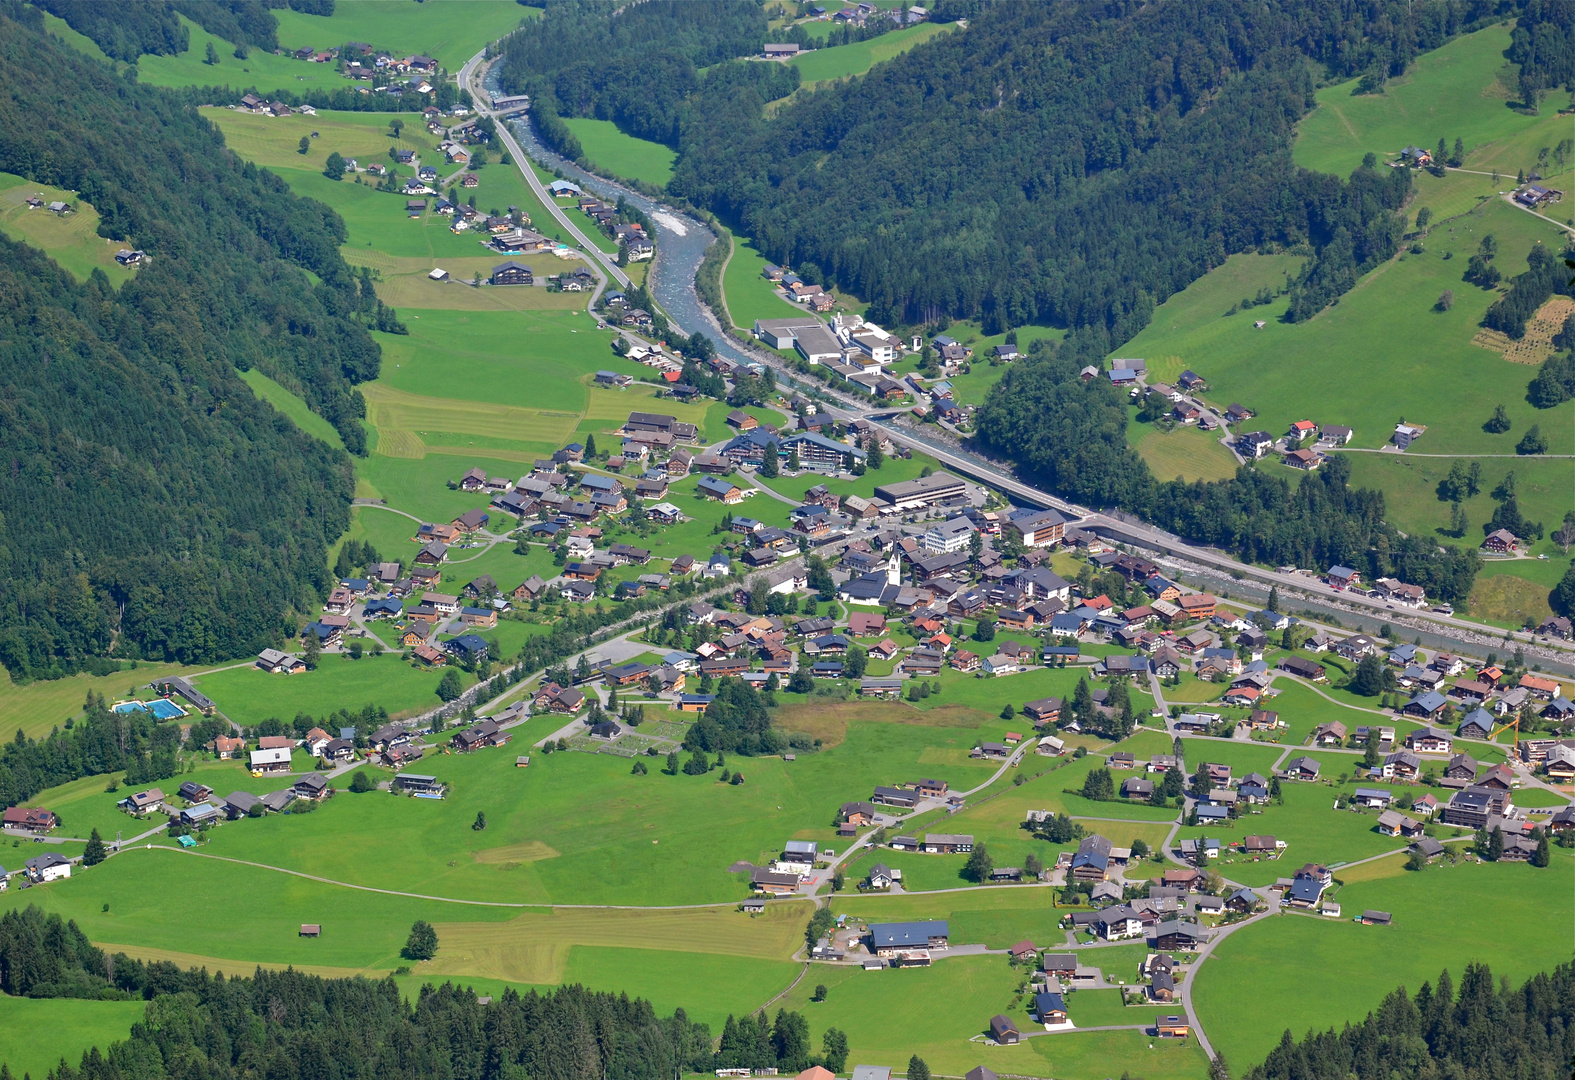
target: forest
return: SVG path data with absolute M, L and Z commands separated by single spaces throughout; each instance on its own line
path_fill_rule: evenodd
M 1422 536 L 1404 536 L 1387 523 L 1382 492 L 1348 487 L 1350 463 L 1338 454 L 1296 483 L 1266 470 L 1243 465 L 1232 479 L 1213 482 L 1158 481 L 1126 440 L 1127 395 L 1103 377 L 1085 381 L 1078 376 L 1083 364 L 1098 363 L 1099 335 L 1085 332 L 1058 346 L 1043 340 L 1034 342 L 1027 357 L 1009 369 L 978 413 L 978 436 L 985 444 L 1015 459 L 1046 488 L 1095 507 L 1118 506 L 1195 543 L 1217 546 L 1251 562 L 1273 565 L 1323 566 L 1341 564 L 1423 585 L 1430 595 L 1453 601 L 1464 600 L 1481 565 L 1474 550 L 1441 546 Z
M 1435 986 L 1424 983 L 1413 998 L 1399 987 L 1360 1023 L 1320 1033 L 1310 1033 L 1297 1043 L 1288 1030 L 1263 1064 L 1244 1074 L 1250 1080 L 1389 1080 L 1394 1076 L 1428 1080 L 1499 1080 L 1504 1077 L 1567 1078 L 1575 1051 L 1575 967 L 1567 961 L 1513 989 L 1506 981 L 1496 982 L 1486 964 L 1470 964 L 1462 974 L 1458 993 L 1447 970 L 1441 973 Z
M 381 350 L 366 329 L 380 317 L 376 299 L 338 255 L 344 223 L 322 204 L 292 196 L 284 182 L 227 152 L 217 129 L 170 94 L 124 79 L 46 36 L 37 10 L 11 2 L 0 4 L 0 158 L 12 172 L 77 193 L 101 214 L 101 234 L 147 251 L 150 262 L 117 291 L 100 272 L 80 284 L 32 248 L 0 241 L 0 364 L 9 392 L 0 403 L 0 447 L 12 478 L 0 494 L 0 660 L 17 679 L 66 673 L 104 654 L 197 663 L 241 655 L 278 641 L 294 626 L 288 612 L 312 604 L 327 580 L 326 550 L 347 524 L 353 477 L 345 454 L 306 436 L 255 396 L 236 373 L 254 366 L 300 395 L 334 424 L 352 451 L 364 453 L 364 403 L 353 384 L 377 377 Z
M 335 0 L 142 0 L 105 3 L 101 0 L 38 0 L 37 6 L 63 19 L 67 24 L 95 42 L 110 58 L 134 63 L 141 54 L 178 55 L 189 47 L 189 35 L 177 17 L 182 14 L 218 37 L 237 44 L 272 51 L 278 48 L 277 21 L 270 10 L 285 7 L 305 13 L 326 16 L 333 15 Z
M 717 1063 L 708 1026 L 690 1021 L 682 1010 L 661 1018 L 648 1001 L 570 986 L 521 994 L 511 987 L 483 1006 L 468 987 L 424 985 L 413 1003 L 406 1004 L 393 980 L 326 979 L 297 972 L 257 970 L 245 978 L 108 955 L 93 946 L 75 925 L 31 906 L 0 916 L 0 984 L 7 992 L 40 996 L 142 997 L 148 1002 L 143 1020 L 132 1027 L 128 1040 L 85 1052 L 79 1066 L 65 1065 L 53 1074 L 59 1080 L 121 1080 L 133 1076 L 177 1076 L 197 1080 L 239 1077 L 369 1077 L 418 1080 L 667 1080 L 682 1073 L 709 1072 Z M 763 1047 L 741 1047 L 728 1052 L 796 1067 L 807 1059 L 807 1020 L 800 1014 L 778 1012 L 775 1025 L 760 1021 L 768 1037 Z M 735 1042 L 740 1025 L 728 1020 Z

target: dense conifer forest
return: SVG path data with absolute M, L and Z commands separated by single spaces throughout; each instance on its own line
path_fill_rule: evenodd
M 1404 1077 L 1413 1080 L 1499 1080 L 1510 1076 L 1530 1080 L 1566 1080 L 1575 1054 L 1575 967 L 1566 961 L 1547 973 L 1538 973 L 1516 989 L 1495 980 L 1486 964 L 1467 965 L 1456 992 L 1449 972 L 1442 972 L 1435 986 L 1425 983 L 1413 998 L 1399 987 L 1366 1020 L 1337 1032 L 1310 1033 L 1298 1043 L 1287 1033 L 1263 1064 L 1247 1074 L 1248 1080 L 1376 1080 Z
M 101 233 L 147 251 L 151 261 L 117 292 L 100 272 L 80 284 L 33 249 L 0 240 L 0 366 L 9 390 L 0 404 L 0 456 L 10 481 L 0 489 L 0 660 L 16 677 L 57 674 L 107 654 L 197 662 L 243 654 L 280 637 L 289 608 L 308 605 L 326 582 L 326 548 L 347 524 L 352 481 L 346 456 L 303 434 L 253 394 L 236 373 L 254 366 L 301 395 L 335 425 L 351 450 L 364 453 L 363 402 L 353 386 L 377 375 L 381 351 L 366 329 L 381 314 L 375 298 L 338 255 L 344 223 L 323 205 L 293 196 L 283 182 L 225 150 L 219 131 L 172 95 L 122 78 L 44 35 L 38 11 L 9 2 L 0 8 L 0 160 L 10 172 L 79 193 L 102 217 Z

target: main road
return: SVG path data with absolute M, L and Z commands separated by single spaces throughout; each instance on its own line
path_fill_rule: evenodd
M 1116 511 L 1098 511 L 1072 503 L 1023 481 L 981 457 L 960 448 L 946 446 L 891 421 L 895 414 L 892 409 L 875 409 L 849 400 L 823 384 L 813 385 L 824 409 L 839 420 L 866 419 L 895 442 L 933 457 L 948 468 L 995 488 L 1017 503 L 1059 510 L 1081 528 L 1136 546 L 1165 553 L 1226 574 L 1367 610 L 1380 619 L 1420 619 L 1441 634 L 1470 635 L 1489 640 L 1504 640 L 1505 629 L 1431 611 L 1394 607 L 1382 600 L 1338 590 L 1302 573 L 1287 573 L 1246 563 L 1218 550 L 1193 545 L 1168 532 Z M 580 243 L 586 254 L 624 287 L 630 279 L 558 207 L 530 166 L 528 158 L 504 122 L 496 126 L 522 175 L 563 228 Z M 460 71 L 459 84 L 469 90 L 479 114 L 496 118 L 489 95 L 481 85 L 486 71 L 485 51 L 473 56 Z M 780 357 L 760 349 L 748 349 L 750 358 L 773 367 L 788 385 L 806 386 L 801 375 L 787 366 Z M 1550 641 L 1537 643 L 1575 665 L 1575 646 Z M 1509 638 L 1520 643 L 1534 643 L 1531 633 L 1515 632 Z
M 508 124 L 491 105 L 491 97 L 482 84 L 488 64 L 485 49 L 466 61 L 458 76 L 459 85 L 470 92 L 475 110 L 480 116 L 493 119 L 499 137 L 508 149 L 512 160 L 529 186 L 563 229 L 577 241 L 582 251 L 611 278 L 626 288 L 631 283 L 628 275 L 616 265 L 615 260 L 600 249 L 563 211 L 530 166 L 529 159 L 509 129 Z

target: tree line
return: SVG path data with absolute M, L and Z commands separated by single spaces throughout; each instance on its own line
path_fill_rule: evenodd
M 345 455 L 302 433 L 244 386 L 236 371 L 255 367 L 303 398 L 334 425 L 351 449 L 364 452 L 364 401 L 353 385 L 376 377 L 382 356 L 366 325 L 388 318 L 370 288 L 342 260 L 343 220 L 322 204 L 294 196 L 283 181 L 228 152 L 219 130 L 169 92 L 137 85 L 47 36 L 37 9 L 0 3 L 0 159 L 28 180 L 67 189 L 100 212 L 100 234 L 146 250 L 150 261 L 117 290 L 100 271 L 81 284 L 34 249 L 0 239 L 0 368 L 10 391 L 1 405 L 0 448 L 12 479 L 0 492 L 0 660 L 17 679 L 64 674 L 106 655 L 198 663 L 241 655 L 278 642 L 294 628 L 290 610 L 309 610 L 325 587 L 327 546 L 347 525 L 353 478 Z
M 106 953 L 92 945 L 76 925 L 31 906 L 0 916 L 0 988 L 17 996 L 145 999 L 145 1013 L 124 1041 L 86 1051 L 77 1066 L 65 1062 L 51 1074 L 58 1080 L 121 1080 L 128 1076 L 176 1075 L 216 1080 L 237 1076 L 375 1076 L 406 1080 L 667 1080 L 676 1075 L 747 1066 L 796 1071 L 818 1062 L 842 1071 L 847 1057 L 846 1038 L 834 1030 L 825 1033 L 822 1054 L 812 1054 L 807 1019 L 797 1011 L 729 1019 L 716 1052 L 708 1026 L 690 1020 L 682 1009 L 661 1017 L 647 1000 L 571 986 L 521 994 L 511 987 L 483 1006 L 471 988 L 426 984 L 408 1004 L 393 979 L 326 979 L 298 972 L 257 970 L 249 976 L 233 977 Z
M 1361 1022 L 1304 1036 L 1297 1042 L 1288 1029 L 1263 1063 L 1246 1074 L 1248 1080 L 1386 1080 L 1394 1076 L 1483 1080 L 1511 1077 L 1567 1077 L 1575 1049 L 1575 967 L 1567 961 L 1512 988 L 1506 978 L 1496 983 L 1487 964 L 1468 964 L 1457 991 L 1447 969 L 1434 984 L 1424 983 L 1414 997 L 1399 987 Z
M 1086 363 L 1099 363 L 1100 334 L 1072 334 L 1064 344 L 1034 341 L 1026 358 L 1007 371 L 978 412 L 978 434 L 983 443 L 1015 459 L 1046 488 L 1094 507 L 1120 507 L 1196 543 L 1219 547 L 1251 562 L 1278 565 L 1321 566 L 1341 564 L 1423 585 L 1431 596 L 1458 601 L 1467 595 L 1481 564 L 1474 550 L 1443 547 L 1422 536 L 1405 536 L 1386 522 L 1383 492 L 1349 487 L 1350 463 L 1332 454 L 1321 468 L 1293 483 L 1290 477 L 1250 465 L 1241 466 L 1233 478 L 1220 481 L 1158 481 L 1126 440 L 1126 394 L 1102 377 L 1084 381 L 1078 373 Z
M 178 18 L 182 14 L 214 35 L 232 43 L 273 51 L 278 49 L 277 20 L 270 10 L 285 7 L 311 15 L 332 16 L 336 0 L 118 0 L 114 4 L 95 0 L 40 0 L 37 6 L 64 20 L 70 27 L 94 41 L 109 57 L 134 64 L 141 54 L 177 55 L 189 48 L 189 34 Z
M 23 804 L 39 792 L 87 776 L 124 772 L 128 784 L 145 783 L 176 776 L 180 767 L 178 752 L 183 742 L 180 724 L 158 722 L 148 710 L 118 713 L 111 710 L 102 696 L 89 692 L 82 715 L 42 738 L 30 739 L 19 728 L 13 740 L 0 747 L 0 805 L 7 807 Z M 220 720 L 194 724 L 191 736 L 193 742 L 205 741 L 228 727 Z

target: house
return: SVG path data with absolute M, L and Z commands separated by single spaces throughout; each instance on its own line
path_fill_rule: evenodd
M 911 949 L 946 949 L 949 945 L 949 926 L 946 920 L 920 921 L 896 923 L 872 923 L 869 927 L 870 948 L 880 957 L 891 957 Z
M 71 876 L 72 863 L 69 859 L 53 852 L 46 852 L 45 854 L 26 860 L 24 864 L 24 874 L 33 883 L 44 883 Z
M 1484 709 L 1476 708 L 1461 721 L 1456 733 L 1462 737 L 1486 740 L 1490 738 L 1494 725 L 1493 716 Z
M 308 799 L 315 801 L 333 794 L 333 789 L 322 775 L 318 773 L 309 773 L 296 781 L 290 789 L 291 793 L 295 798 Z
M 1314 734 L 1314 741 L 1317 745 L 1329 747 L 1343 747 L 1347 736 L 1347 726 L 1343 723 L 1336 720 L 1319 725 Z
M 1436 691 L 1428 691 L 1411 699 L 1401 710 L 1404 715 L 1417 717 L 1430 720 L 1438 718 L 1448 703 L 1446 698 Z M 1443 750 L 1434 752 L 1448 752 L 1448 739 L 1445 735 Z M 1408 745 L 1411 737 L 1408 736 Z
M 699 494 L 722 501 L 727 504 L 735 504 L 742 501 L 743 497 L 742 489 L 724 478 L 712 476 L 702 476 L 698 482 L 696 489 Z
M 1047 1028 L 1067 1023 L 1067 1011 L 1062 994 L 1053 992 L 1041 992 L 1035 996 L 1034 1013 Z
M 1448 732 L 1428 727 L 1414 730 L 1406 735 L 1405 745 L 1417 753 L 1446 754 L 1451 753 L 1452 738 Z
M 1007 527 L 1018 536 L 1023 546 L 1029 548 L 1044 547 L 1058 544 L 1063 540 L 1065 532 L 1065 518 L 1058 512 L 1052 509 L 1039 510 L 1024 509 L 1008 514 Z
M 1012 1020 L 1000 1013 L 991 1018 L 990 1025 L 991 1039 L 999 1045 L 1016 1045 L 1020 1039 L 1020 1033 Z
M 136 816 L 145 815 L 148 811 L 156 809 L 162 804 L 165 798 L 164 794 L 160 788 L 154 788 L 132 794 L 118 803 L 119 808 Z
M 513 260 L 509 260 L 493 267 L 489 281 L 493 286 L 528 285 L 533 285 L 533 271 L 530 267 Z
M 1379 816 L 1376 827 L 1379 832 L 1391 836 L 1402 836 L 1408 838 L 1415 838 L 1421 836 L 1423 827 L 1421 823 L 1394 810 L 1386 810 Z
M 1190 1026 L 1184 1017 L 1178 1016 L 1168 1016 L 1156 1021 L 1155 1029 L 1157 1038 L 1175 1038 L 1184 1039 L 1190 1036 Z
M 1320 763 L 1313 758 L 1302 756 L 1293 759 L 1287 762 L 1284 768 L 1285 775 L 1291 779 L 1307 781 L 1317 780 L 1320 769 Z
M 255 773 L 270 773 L 289 772 L 291 764 L 291 750 L 287 747 L 253 750 L 249 756 L 249 769 Z
M 1404 451 L 1425 433 L 1426 429 L 1425 425 L 1418 425 L 1398 423 L 1391 438 L 1398 449 Z

